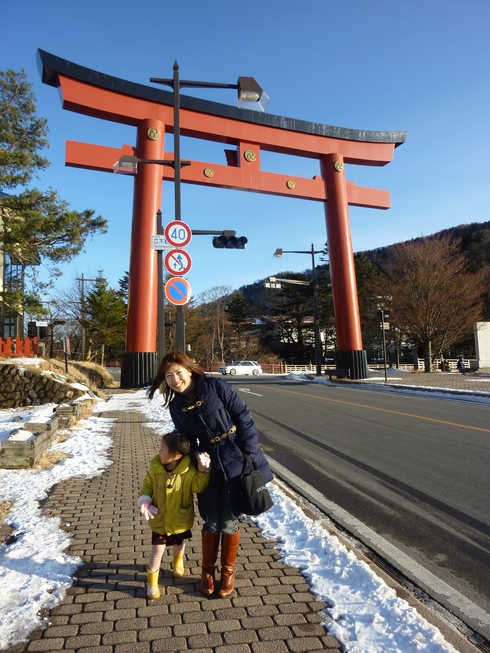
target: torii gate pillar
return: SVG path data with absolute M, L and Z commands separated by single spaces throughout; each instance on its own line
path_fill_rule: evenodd
M 147 320 L 146 316 L 153 316 L 157 315 L 158 289 L 157 258 L 147 250 L 153 234 L 157 234 L 156 223 L 156 215 L 161 206 L 162 188 L 162 180 L 161 165 L 141 165 L 134 180 L 133 210 L 129 274 L 126 350 L 122 360 L 121 373 L 121 387 L 136 387 L 140 385 L 140 380 L 155 376 L 159 362 L 156 350 L 156 320 Z M 137 123 L 137 148 L 139 159 L 163 160 L 165 127 L 164 123 L 155 119 L 143 119 Z M 159 138 L 149 138 L 148 133 L 158 133 L 154 130 L 158 130 Z
M 351 378 L 367 378 L 367 359 L 362 347 L 362 341 L 352 243 L 348 207 L 348 198 L 343 156 L 338 152 L 323 156 L 320 161 L 322 177 L 325 181 L 328 200 L 324 204 L 326 219 L 327 237 L 329 256 L 337 342 L 336 365 L 338 369 L 349 369 Z

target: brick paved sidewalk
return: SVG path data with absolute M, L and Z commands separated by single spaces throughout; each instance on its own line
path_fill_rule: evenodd
M 84 563 L 79 569 L 63 603 L 42 615 L 47 617 L 48 628 L 32 632 L 28 642 L 8 648 L 9 653 L 64 651 L 84 653 L 138 653 L 191 650 L 197 653 L 281 653 L 339 649 L 341 645 L 321 626 L 328 618 L 319 612 L 327 606 L 310 593 L 307 583 L 299 570 L 281 564 L 278 552 L 253 523 L 245 521 L 241 524 L 241 541 L 236 567 L 235 592 L 227 599 L 202 596 L 199 590 L 201 552 L 201 520 L 197 520 L 193 528 L 193 539 L 186 545 L 185 576 L 181 579 L 173 579 L 171 569 L 171 552 L 164 555 L 160 575 L 161 598 L 152 602 L 146 600 L 146 567 L 151 546 L 151 532 L 135 507 L 135 501 L 150 460 L 159 449 L 159 437 L 142 425 L 144 418 L 140 413 L 119 412 L 102 416 L 118 418 L 113 433 L 112 465 L 101 475 L 90 479 L 75 478 L 57 485 L 42 508 L 51 515 L 60 516 L 62 527 L 73 535 L 73 541 L 67 553 L 81 557 Z

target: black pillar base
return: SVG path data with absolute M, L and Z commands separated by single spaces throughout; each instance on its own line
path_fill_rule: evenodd
M 365 351 L 361 350 L 345 350 L 336 352 L 336 367 L 339 369 L 350 369 L 350 379 L 367 379 L 368 375 L 367 356 Z
M 122 355 L 121 374 L 121 379 L 120 388 L 138 388 L 150 385 L 155 377 L 159 366 L 159 354 L 156 352 L 139 352 L 137 353 L 126 353 Z

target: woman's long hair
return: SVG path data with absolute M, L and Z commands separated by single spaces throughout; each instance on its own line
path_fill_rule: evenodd
M 187 369 L 195 377 L 206 375 L 203 369 L 189 358 L 183 353 L 178 351 L 172 351 L 165 355 L 161 362 L 154 380 L 148 392 L 148 396 L 151 400 L 158 388 L 163 396 L 165 406 L 167 407 L 172 397 L 173 393 L 171 389 L 166 383 L 165 379 L 166 373 L 171 364 L 177 364 Z

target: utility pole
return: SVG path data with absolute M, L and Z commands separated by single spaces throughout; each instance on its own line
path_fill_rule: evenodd
M 82 351 L 82 361 L 86 360 L 85 359 L 85 332 L 84 323 L 85 313 L 84 290 L 84 282 L 86 281 L 95 283 L 96 279 L 85 278 L 83 272 L 80 278 L 76 278 L 77 281 L 81 281 L 81 329 Z

